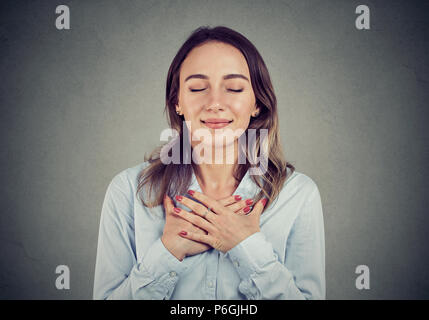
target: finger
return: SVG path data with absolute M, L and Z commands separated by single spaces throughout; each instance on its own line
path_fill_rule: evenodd
M 245 207 L 241 209 L 236 212 L 235 213 L 239 215 L 248 215 L 251 210 L 251 207 L 247 206 L 245 206 Z
M 213 224 L 212 224 L 208 221 L 195 214 L 179 208 L 174 208 L 173 213 L 177 216 L 178 216 L 191 223 L 197 227 L 206 231 L 212 233 L 216 230 Z
M 261 215 L 268 200 L 267 198 L 264 198 L 260 200 L 254 205 L 252 212 L 249 212 L 248 216 L 257 219 L 259 219 Z
M 240 212 L 244 214 L 243 209 L 248 206 L 251 206 L 253 203 L 253 199 L 245 199 L 247 200 L 242 200 L 227 207 L 229 208 L 235 212 L 237 213 L 241 213 Z
M 219 203 L 224 206 L 228 206 L 236 203 L 243 199 L 242 198 L 240 195 L 232 195 L 222 199 L 218 200 Z
M 171 213 L 174 207 L 174 204 L 171 198 L 167 195 L 165 195 L 163 199 L 163 203 L 164 207 L 166 213 L 169 214 Z
M 219 214 L 223 214 L 224 210 L 225 207 L 218 202 L 218 201 L 211 198 L 198 191 L 188 190 L 188 194 L 202 203 L 208 208 L 210 208 L 214 213 Z
M 189 231 L 182 230 L 179 234 L 181 237 L 185 238 L 202 243 L 207 244 L 213 247 L 213 246 L 215 243 L 216 242 L 214 237 L 208 234 L 207 235 L 203 234 L 199 234 Z
M 207 213 L 208 210 L 209 209 L 202 204 L 198 203 L 197 202 L 186 197 L 180 196 L 181 195 L 177 196 L 176 195 L 176 200 L 181 203 L 187 207 L 194 213 L 198 215 L 211 222 L 214 222 L 216 215 L 214 212 L 211 212 L 211 208 L 209 213 Z

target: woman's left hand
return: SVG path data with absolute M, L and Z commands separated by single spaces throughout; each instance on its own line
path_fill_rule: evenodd
M 181 210 L 174 213 L 184 219 L 196 226 L 206 231 L 208 234 L 195 233 L 188 230 L 184 230 L 179 233 L 182 237 L 199 242 L 207 244 L 216 249 L 225 253 L 234 247 L 239 243 L 251 235 L 260 231 L 259 223 L 262 212 L 266 203 L 266 199 L 262 199 L 255 204 L 252 211 L 245 215 L 239 215 L 229 208 L 222 205 L 217 201 L 199 192 L 193 191 L 187 192 L 194 198 L 204 204 L 203 205 L 185 197 L 179 202 L 191 209 L 192 213 L 185 210 Z M 207 208 L 211 208 L 209 212 Z

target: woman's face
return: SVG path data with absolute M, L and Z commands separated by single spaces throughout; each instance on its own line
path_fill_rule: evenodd
M 221 132 L 227 133 L 230 128 L 234 133 L 238 128 L 244 132 L 248 127 L 251 115 L 255 115 L 260 110 L 256 106 L 256 101 L 251 82 L 248 66 L 245 58 L 239 50 L 231 45 L 220 42 L 211 41 L 194 48 L 182 63 L 180 71 L 180 88 L 176 110 L 180 110 L 186 121 L 190 122 L 192 136 L 199 129 L 205 129 L 213 136 Z M 213 145 L 215 139 L 202 142 Z M 226 123 L 213 124 L 217 121 L 230 121 Z

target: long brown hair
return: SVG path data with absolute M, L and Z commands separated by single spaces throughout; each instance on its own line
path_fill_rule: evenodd
M 177 115 L 175 107 L 178 102 L 180 68 L 182 63 L 192 49 L 204 43 L 211 41 L 219 41 L 233 46 L 241 51 L 247 62 L 257 105 L 260 109 L 259 116 L 251 118 L 248 128 L 243 134 L 247 134 L 248 129 L 256 129 L 256 142 L 253 150 L 254 154 L 249 154 L 249 149 L 245 148 L 246 163 L 238 165 L 234 173 L 235 178 L 239 183 L 250 167 L 256 167 L 253 160 L 249 162 L 249 158 L 255 159 L 261 152 L 259 129 L 268 129 L 267 141 L 268 145 L 268 164 L 264 174 L 260 175 L 261 179 L 257 179 L 251 174 L 252 180 L 262 189 L 256 197 L 255 202 L 264 197 L 268 198 L 267 207 L 276 199 L 287 177 L 287 166 L 293 174 L 295 167 L 285 160 L 280 142 L 278 122 L 277 102 L 267 68 L 260 54 L 253 44 L 241 34 L 227 27 L 219 26 L 212 28 L 204 26 L 195 29 L 178 51 L 171 64 L 168 72 L 166 86 L 166 102 L 165 111 L 170 128 L 178 132 L 181 156 L 184 157 L 183 146 L 182 142 L 186 127 L 183 123 L 185 117 Z M 179 194 L 185 194 L 191 183 L 193 164 L 187 164 L 182 161 L 178 164 L 173 163 L 165 164 L 161 161 L 161 150 L 164 144 L 152 151 L 148 158 L 145 154 L 145 159 L 149 164 L 139 173 L 137 193 L 147 184 L 147 198 L 140 196 L 143 206 L 152 207 L 162 204 L 164 195 L 173 196 Z

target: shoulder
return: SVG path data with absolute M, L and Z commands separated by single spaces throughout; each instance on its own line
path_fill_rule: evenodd
M 116 219 L 123 220 L 121 219 L 131 220 L 133 216 L 133 209 L 135 202 L 136 192 L 138 184 L 137 178 L 141 170 L 148 166 L 149 162 L 142 162 L 137 165 L 124 169 L 114 174 L 107 188 L 103 206 L 103 211 L 106 211 L 105 215 Z
M 110 182 L 107 188 L 106 197 L 114 201 L 119 201 L 119 200 L 123 203 L 128 203 L 128 205 L 132 205 L 134 202 L 134 198 L 137 190 L 138 184 L 138 177 L 140 172 L 150 164 L 146 161 L 130 167 L 113 174 L 113 177 Z
M 317 184 L 312 178 L 305 174 L 299 171 L 290 172 L 288 167 L 288 173 L 287 178 L 283 185 L 278 197 L 279 203 L 284 203 L 292 200 L 296 203 L 303 204 L 315 198 L 320 197 L 319 189 Z
M 124 169 L 117 173 L 115 173 L 110 183 L 112 185 L 114 185 L 123 188 L 128 187 L 133 189 L 136 187 L 138 178 L 139 175 L 142 170 L 149 166 L 149 163 L 150 162 L 146 161 L 133 166 L 132 166 L 128 168 Z
M 279 212 L 283 216 L 287 216 L 293 219 L 295 227 L 306 232 L 313 226 L 323 227 L 323 209 L 319 189 L 317 184 L 310 176 L 298 171 L 294 171 L 285 182 L 282 189 L 279 194 L 278 201 L 275 201 L 274 210 Z
M 309 196 L 313 194 L 318 191 L 318 186 L 316 182 L 312 178 L 305 174 L 301 172 L 295 170 L 286 180 L 283 186 L 283 190 L 290 191 L 298 192 L 304 196 Z

